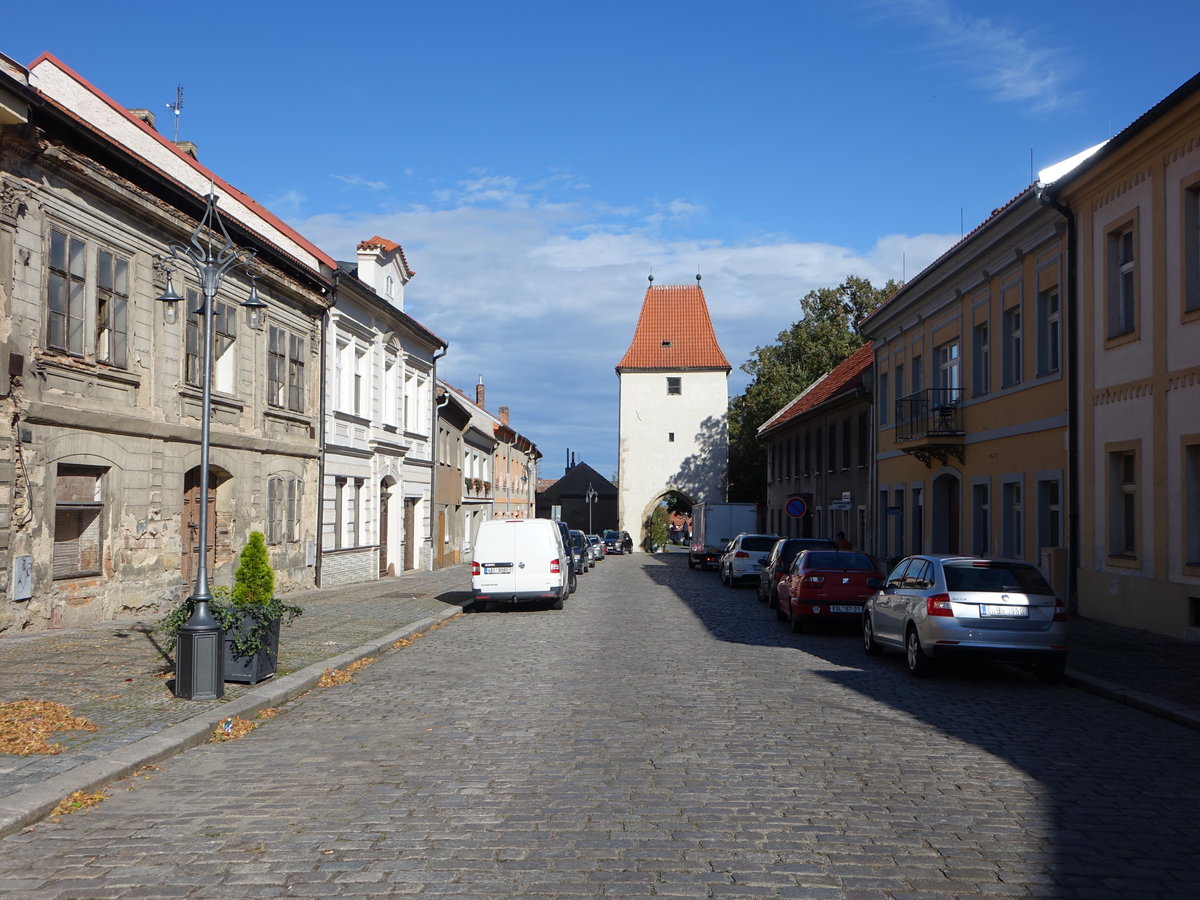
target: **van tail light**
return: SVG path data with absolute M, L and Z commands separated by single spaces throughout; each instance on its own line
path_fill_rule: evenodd
M 552 560 L 550 566 L 550 570 L 551 574 L 561 574 L 560 564 L 560 560 L 556 558 Z
M 740 551 L 740 550 L 734 553 L 735 558 L 742 559 L 749 559 L 749 553 L 745 551 Z
M 810 586 L 815 587 L 823 585 L 825 578 L 821 575 L 807 575 L 803 577 L 802 584 L 806 586 Z
M 1062 600 L 1056 598 L 1055 612 L 1053 617 L 1053 621 L 1058 622 L 1068 622 L 1069 620 L 1068 613 L 1065 605 Z
M 926 610 L 928 616 L 951 617 L 954 615 L 949 595 L 944 593 L 929 596 L 926 601 Z
M 475 561 L 472 561 L 472 575 L 477 576 L 481 575 L 481 568 L 479 562 Z

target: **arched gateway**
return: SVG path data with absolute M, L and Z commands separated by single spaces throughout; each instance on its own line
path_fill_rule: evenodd
M 696 285 L 648 287 L 632 342 L 616 368 L 619 384 L 619 526 L 632 536 L 636 550 L 648 547 L 647 514 L 660 499 L 672 492 L 693 501 L 719 502 L 725 500 L 728 452 L 727 414 L 729 365 L 717 341 L 698 275 Z

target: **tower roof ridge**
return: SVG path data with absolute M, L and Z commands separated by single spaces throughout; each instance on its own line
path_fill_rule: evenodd
M 629 347 L 617 366 L 617 370 L 698 369 L 721 369 L 728 372 L 731 368 L 717 341 L 703 291 L 698 283 L 694 285 L 651 285 L 647 288 L 635 332 Z

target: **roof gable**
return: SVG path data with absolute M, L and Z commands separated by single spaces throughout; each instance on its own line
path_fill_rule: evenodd
M 760 438 L 784 424 L 800 417 L 824 403 L 852 391 L 862 384 L 864 374 L 873 362 L 873 342 L 867 342 L 838 365 L 806 388 L 795 399 L 760 426 L 757 433 Z
M 617 365 L 617 371 L 644 369 L 723 369 L 728 373 L 730 366 L 717 341 L 703 292 L 698 284 L 692 285 L 651 286 L 647 289 L 634 335 L 628 350 Z

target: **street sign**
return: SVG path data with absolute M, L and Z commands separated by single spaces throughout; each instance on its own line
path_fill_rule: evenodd
M 803 498 L 799 496 L 791 496 L 786 503 L 786 511 L 789 516 L 793 518 L 801 518 L 807 513 L 807 507 Z
M 835 510 L 850 510 L 852 505 L 851 500 L 834 500 L 830 502 L 830 509 Z

